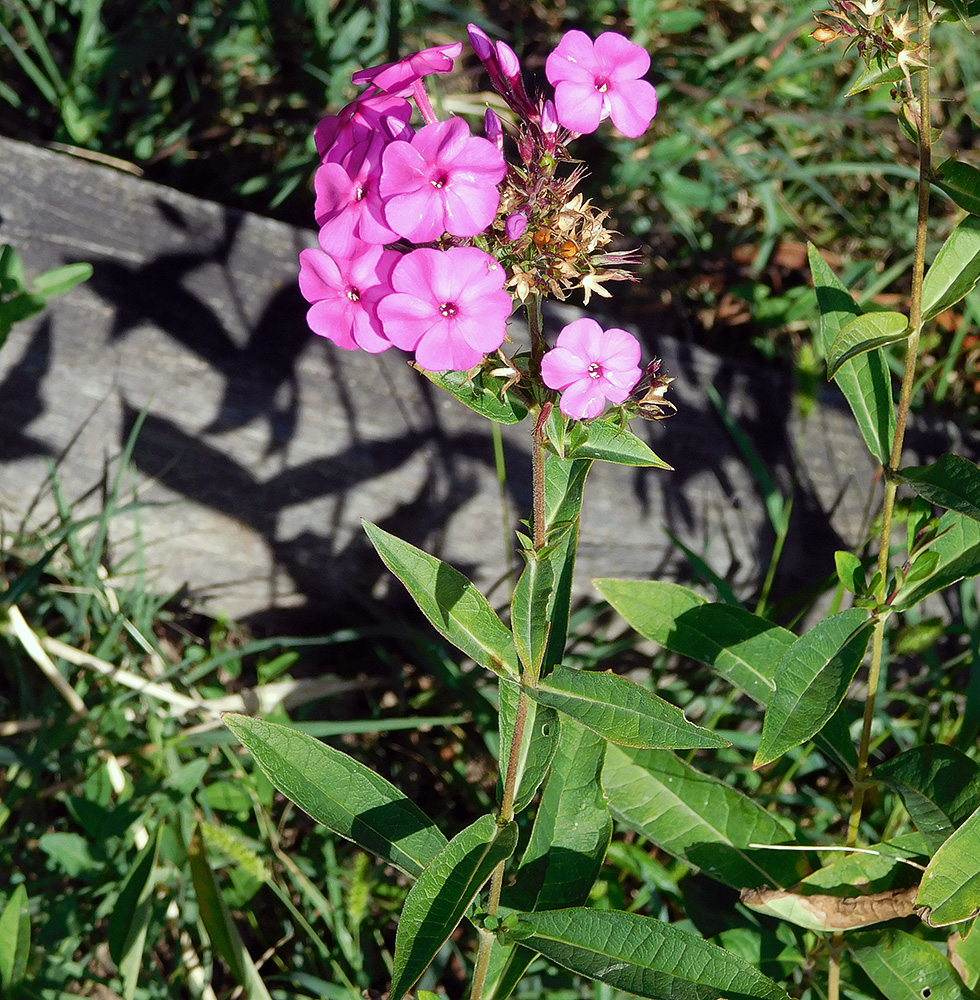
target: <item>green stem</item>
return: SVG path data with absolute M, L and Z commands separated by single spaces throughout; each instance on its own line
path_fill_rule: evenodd
M 538 415 L 532 434 L 532 543 L 536 552 L 543 546 L 546 539 L 544 426 L 550 409 L 545 406 Z M 504 781 L 499 822 L 506 823 L 513 820 L 518 771 L 518 766 L 530 699 L 522 685 L 519 696 L 509 750 L 507 770 Z M 482 1000 L 488 967 L 494 939 L 494 934 L 481 929 L 469 1000 Z M 545 346 L 541 330 L 541 298 L 535 294 L 527 306 L 528 325 L 531 342 L 531 370 L 536 373 Z M 506 862 L 501 862 L 492 873 L 486 914 L 493 916 L 498 913 Z M 532 683 L 531 679 L 524 677 L 525 682 Z
M 916 6 L 919 29 L 921 58 L 927 64 L 919 76 L 919 113 L 918 118 L 919 152 L 918 209 L 910 310 L 910 333 L 907 345 L 905 367 L 897 411 L 896 430 L 888 465 L 885 471 L 885 489 L 878 561 L 883 588 L 887 588 L 892 517 L 897 489 L 896 472 L 900 467 L 906 427 L 914 382 L 919 339 L 922 323 L 922 287 L 924 274 L 931 172 L 931 125 L 929 71 L 930 22 L 925 0 L 919 0 Z M 868 763 L 870 740 L 882 659 L 884 631 L 884 621 L 880 617 L 875 623 L 872 639 L 872 655 L 854 786 L 854 795 L 848 828 L 847 846 L 854 846 L 857 842 L 869 772 Z

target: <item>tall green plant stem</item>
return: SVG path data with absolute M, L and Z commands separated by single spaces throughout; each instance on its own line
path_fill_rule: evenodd
M 532 544 L 535 551 L 542 549 L 546 539 L 544 424 L 549 412 L 542 408 L 537 417 L 532 434 Z M 511 737 L 507 771 L 504 780 L 499 821 L 502 825 L 513 820 L 519 755 L 529 707 L 529 697 L 522 685 L 515 714 L 514 730 Z M 492 933 L 482 929 L 479 932 L 479 945 L 470 993 L 470 1000 L 481 1000 L 494 938 Z M 544 347 L 541 325 L 541 298 L 535 295 L 526 307 L 531 347 L 531 367 L 537 369 Z M 498 913 L 506 862 L 501 862 L 492 873 L 486 914 L 493 916 Z M 526 675 L 524 681 L 531 682 Z
M 887 587 L 892 518 L 898 483 L 894 475 L 900 467 L 905 433 L 914 380 L 922 318 L 921 310 L 929 204 L 931 164 L 931 127 L 929 70 L 930 52 L 930 21 L 926 0 L 917 0 L 916 12 L 920 42 L 920 56 L 925 65 L 919 76 L 918 146 L 919 150 L 918 203 L 916 235 L 912 279 L 909 331 L 904 372 L 896 418 L 896 431 L 885 476 L 885 486 L 878 563 L 883 588 Z M 868 783 L 868 761 L 871 731 L 881 668 L 885 620 L 880 616 L 875 622 L 872 639 L 872 656 L 869 672 L 862 731 L 859 747 L 852 806 L 848 830 L 847 844 L 852 847 L 857 843 L 864 798 Z

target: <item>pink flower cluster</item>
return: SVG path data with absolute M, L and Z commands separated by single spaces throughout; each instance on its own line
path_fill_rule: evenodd
M 313 331 L 348 349 L 360 348 L 375 353 L 397 346 L 415 352 L 418 365 L 432 371 L 470 369 L 502 344 L 513 301 L 503 288 L 505 273 L 492 256 L 472 246 L 457 245 L 439 249 L 420 246 L 404 252 L 387 247 L 405 242 L 421 245 L 448 235 L 464 239 L 479 235 L 493 220 L 500 200 L 497 186 L 507 171 L 500 149 L 485 138 L 473 136 L 463 119 L 436 121 L 420 81 L 426 74 L 450 70 L 461 43 L 416 53 L 400 62 L 356 73 L 354 83 L 368 83 L 370 88 L 338 115 L 323 120 L 314 132 L 321 161 L 314 180 L 319 248 L 300 253 L 300 289 L 311 305 L 307 318 Z M 412 110 L 406 95 L 413 96 L 426 123 L 416 131 L 409 124 Z
M 527 226 L 529 208 L 501 210 L 501 194 L 509 169 L 503 155 L 504 133 L 499 117 L 487 111 L 483 137 L 474 135 L 463 118 L 438 121 L 422 82 L 427 75 L 450 71 L 463 46 L 456 43 L 424 50 L 398 62 L 356 72 L 352 82 L 367 89 L 338 114 L 321 120 L 314 133 L 321 162 L 314 179 L 318 247 L 301 251 L 299 285 L 310 306 L 307 319 L 312 330 L 343 348 L 378 353 L 394 346 L 414 353 L 417 366 L 430 371 L 471 370 L 502 345 L 512 307 L 506 252 L 496 250 L 492 232 L 504 243 L 521 238 Z M 548 59 L 545 73 L 556 88 L 554 102 L 526 94 L 517 55 L 503 42 L 494 43 L 480 29 L 470 25 L 470 41 L 498 90 L 522 123 L 517 149 L 526 165 L 555 152 L 561 143 L 593 129 L 607 116 L 625 135 L 640 136 L 656 112 L 656 94 L 642 77 L 650 66 L 647 53 L 620 35 L 607 31 L 593 43 L 583 32 L 570 31 Z M 623 331 L 602 332 L 592 321 L 579 321 L 563 330 L 556 349 L 544 355 L 540 370 L 547 386 L 563 391 L 561 407 L 571 417 L 592 417 L 602 411 L 605 399 L 620 403 L 639 376 L 639 352 L 623 342 Z M 412 98 L 423 124 L 412 126 Z M 637 376 L 623 389 L 633 367 Z M 593 323 L 585 337 L 581 323 Z

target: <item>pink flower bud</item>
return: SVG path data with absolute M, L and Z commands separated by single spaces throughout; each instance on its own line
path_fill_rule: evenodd
M 501 70 L 505 76 L 512 84 L 520 80 L 521 72 L 521 68 L 519 60 L 514 50 L 501 40 L 496 43 L 495 49 Z
M 499 151 L 503 152 L 503 131 L 501 122 L 499 117 L 493 110 L 488 108 L 485 114 L 484 125 L 484 131 L 485 137 L 495 145 Z
M 558 128 L 558 121 L 554 103 L 549 99 L 544 102 L 541 115 L 541 123 L 542 131 L 546 134 L 552 134 L 556 132 Z
M 528 221 L 524 212 L 518 211 L 509 215 L 505 221 L 505 234 L 508 240 L 514 241 L 520 238 L 527 229 Z
M 489 37 L 484 31 L 474 24 L 468 24 L 467 31 L 471 45 L 479 59 L 483 62 L 492 57 L 493 51 L 492 43 Z

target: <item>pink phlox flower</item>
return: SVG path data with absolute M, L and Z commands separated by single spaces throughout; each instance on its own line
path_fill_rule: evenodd
M 349 255 L 358 241 L 374 244 L 393 243 L 398 235 L 386 224 L 380 191 L 381 155 L 386 144 L 383 136 L 374 132 L 366 139 L 356 144 L 340 162 L 324 162 L 317 170 L 314 177 L 315 203 L 314 212 L 317 225 L 330 228 L 330 242 L 322 241 L 331 251 Z
M 332 341 L 340 347 L 349 350 L 361 348 L 371 353 L 380 353 L 391 346 L 378 315 L 378 303 L 393 290 L 390 281 L 392 271 L 400 255 L 376 245 L 361 244 L 355 253 L 345 256 L 324 250 L 321 236 L 321 248 L 304 249 L 300 254 L 299 288 L 311 306 L 307 314 L 308 324 L 314 333 Z
M 388 141 L 411 138 L 415 131 L 408 125 L 412 112 L 411 105 L 404 98 L 383 93 L 377 93 L 360 97 L 346 106 L 336 116 L 328 116 L 319 122 L 314 131 L 314 138 L 318 153 L 322 159 L 338 162 L 350 151 L 353 146 L 375 134 L 380 134 Z
M 496 186 L 506 174 L 506 164 L 501 153 L 491 141 L 470 134 L 467 124 L 460 117 L 423 126 L 410 141 L 391 142 L 384 150 L 380 190 L 387 224 L 398 234 L 414 242 L 432 241 L 446 232 L 463 238 L 477 235 L 493 221 L 499 202 L 499 193 Z
M 543 381 L 550 388 L 561 392 L 560 409 L 565 415 L 575 419 L 593 418 L 601 413 L 607 402 L 624 403 L 641 376 L 639 365 L 640 345 L 634 337 L 622 329 L 614 328 L 604 331 L 595 320 L 583 318 L 566 325 L 558 335 L 555 347 L 543 356 L 540 368 Z
M 399 61 L 361 70 L 353 74 L 352 81 L 357 86 L 369 83 L 388 94 L 406 96 L 414 92 L 415 86 L 424 76 L 435 73 L 446 73 L 452 70 L 455 58 L 459 56 L 462 49 L 462 42 L 455 42 L 448 45 L 432 47 L 413 54 Z
M 546 59 L 546 77 L 555 87 L 555 102 L 559 122 L 569 130 L 582 134 L 594 132 L 607 116 L 624 135 L 633 138 L 640 136 L 648 127 L 657 110 L 657 100 L 655 88 L 642 78 L 650 67 L 649 53 L 617 32 L 604 32 L 593 42 L 583 31 L 571 30 L 565 34 L 558 46 Z
M 399 259 L 392 274 L 393 293 L 383 299 L 377 309 L 387 336 L 395 345 L 407 350 L 414 350 L 417 364 L 427 371 L 464 371 L 476 366 L 486 354 L 496 350 L 504 340 L 507 319 L 513 306 L 510 295 L 503 290 L 504 270 L 492 256 L 475 247 L 456 247 L 443 251 L 430 248 L 416 249 Z

